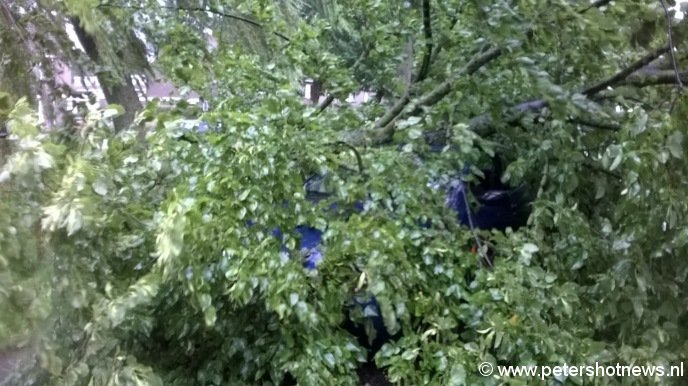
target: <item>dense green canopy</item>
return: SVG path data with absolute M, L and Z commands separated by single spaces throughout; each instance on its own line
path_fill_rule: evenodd
M 484 362 L 503 365 L 675 365 L 688 360 L 688 201 L 688 170 L 684 152 L 688 103 L 682 85 L 688 80 L 687 27 L 663 1 L 579 1 L 183 0 L 155 1 L 9 0 L 0 9 L 0 119 L 10 135 L 0 140 L 0 348 L 28 347 L 21 384 L 90 385 L 279 385 L 288 373 L 301 385 L 354 385 L 367 354 L 341 326 L 344 303 L 357 291 L 376 295 L 388 329 L 403 336 L 383 347 L 373 361 L 391 384 L 406 385 L 682 384 L 679 378 L 550 377 L 544 382 L 525 377 L 481 376 L 477 366 Z M 508 161 L 505 181 L 526 184 L 535 198 L 528 226 L 513 232 L 480 234 L 495 251 L 495 266 L 487 270 L 467 247 L 477 235 L 458 224 L 455 213 L 446 208 L 444 191 L 431 188 L 455 178 L 466 161 L 479 166 L 497 152 Z M 56 60 L 98 77 L 109 105 L 71 119 L 49 70 Z M 182 92 L 195 91 L 211 105 L 207 113 L 181 100 L 170 107 L 154 101 L 139 105 L 130 75 L 150 76 L 154 71 L 173 81 Z M 304 270 L 297 255 L 287 258 L 270 232 L 275 226 L 287 231 L 287 248 L 295 250 L 298 223 L 325 229 L 324 261 L 314 273 Z M 332 197 L 316 206 L 305 199 L 304 182 L 315 173 L 323 176 Z M 365 213 L 343 216 L 322 209 L 335 201 L 344 204 L 371 199 Z M 323 95 L 316 104 L 303 98 L 303 84 L 308 78 Z M 372 100 L 357 106 L 345 102 L 349 94 L 368 89 Z M 85 52 L 75 50 L 66 32 L 70 22 Z M 213 128 L 203 135 L 189 129 L 201 120 Z M 430 144 L 446 146 L 441 153 L 429 152 Z M 36 113 L 40 94 L 43 121 Z

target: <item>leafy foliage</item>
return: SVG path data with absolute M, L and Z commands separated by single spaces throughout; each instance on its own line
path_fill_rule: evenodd
M 2 270 L 0 277 L 2 292 L 0 299 L 4 317 L 0 322 L 0 340 L 6 344 L 16 343 L 31 336 L 32 331 L 43 326 L 43 321 L 49 314 L 48 300 L 50 277 L 50 270 L 40 230 L 41 203 L 46 197 L 45 184 L 50 178 L 49 174 L 55 165 L 54 156 L 60 151 L 46 142 L 46 136 L 39 133 L 36 116 L 28 107 L 25 100 L 20 100 L 16 107 L 7 114 L 8 124 L 14 132 L 21 133 L 22 138 L 14 143 L 15 151 L 7 158 L 0 174 L 2 200 L 0 204 L 0 266 Z

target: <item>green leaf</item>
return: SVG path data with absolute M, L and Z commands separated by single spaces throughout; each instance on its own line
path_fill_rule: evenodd
M 120 105 L 116 104 L 110 104 L 103 110 L 102 117 L 106 119 L 113 118 L 121 115 L 125 112 L 124 108 Z
M 204 318 L 206 326 L 211 327 L 215 325 L 217 317 L 215 307 L 211 306 L 204 310 Z
M 410 350 L 406 350 L 401 354 L 401 358 L 405 360 L 406 361 L 411 361 L 415 360 L 419 352 L 419 349 L 414 349 Z
M 408 135 L 411 140 L 415 140 L 421 137 L 423 133 L 422 130 L 421 130 L 417 128 L 413 128 L 409 130 Z
M 595 199 L 598 200 L 604 197 L 606 193 L 607 187 L 607 183 L 606 179 L 595 179 L 595 184 L 596 190 L 595 195 Z
M 70 208 L 67 215 L 66 221 L 66 225 L 68 233 L 68 237 L 74 234 L 81 229 L 83 224 L 83 220 L 81 212 L 74 208 Z
M 620 152 L 614 159 L 611 165 L 610 166 L 609 170 L 612 171 L 614 170 L 621 164 L 622 158 L 623 155 Z
M 451 370 L 449 382 L 448 384 L 452 386 L 460 386 L 467 385 L 466 380 L 466 372 L 465 368 L 461 365 L 458 364 L 453 366 Z
M 95 193 L 101 196 L 105 196 L 106 195 L 108 190 L 107 187 L 106 182 L 101 179 L 97 179 L 92 185 L 93 189 Z
M 527 265 L 530 265 L 530 262 L 532 258 L 532 255 L 539 251 L 539 247 L 537 245 L 530 243 L 525 243 L 522 247 L 520 252 L 522 261 Z
M 678 131 L 674 131 L 667 139 L 667 147 L 669 151 L 673 157 L 678 159 L 682 159 L 683 155 L 683 142 L 684 138 L 683 133 Z

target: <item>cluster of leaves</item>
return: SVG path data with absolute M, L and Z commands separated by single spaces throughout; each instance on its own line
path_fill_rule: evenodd
M 4 346 L 20 343 L 28 339 L 33 331 L 43 327 L 45 318 L 49 315 L 50 259 L 46 253 L 43 236 L 40 228 L 41 206 L 48 196 L 46 185 L 51 179 L 50 171 L 55 167 L 54 155 L 59 154 L 59 149 L 49 143 L 45 135 L 40 134 L 36 116 L 27 105 L 25 100 L 21 100 L 15 107 L 5 110 L 3 120 L 22 138 L 2 149 L 8 153 L 2 155 L 4 162 L 0 174 L 0 252 L 0 306 L 4 310 L 0 322 L 0 340 Z

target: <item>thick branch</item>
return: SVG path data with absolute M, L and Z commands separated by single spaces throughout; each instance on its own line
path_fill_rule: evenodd
M 13 14 L 8 5 L 4 3 L 0 3 L 0 15 L 4 19 L 7 26 L 11 25 L 14 27 L 14 31 L 19 37 L 22 41 L 26 41 L 26 37 L 27 33 L 24 28 L 24 27 L 18 24 Z
M 404 108 L 410 100 L 408 93 L 407 93 L 393 106 L 388 110 L 386 112 L 375 124 L 374 128 L 378 129 L 384 127 L 395 119 L 399 115 L 400 115 Z
M 627 78 L 621 85 L 625 85 L 639 87 L 643 87 L 659 85 L 677 85 L 679 81 L 684 83 L 688 82 L 688 71 L 676 72 L 673 70 L 665 70 L 663 71 L 657 71 L 653 73 L 637 73 Z
M 676 73 L 672 70 L 663 70 L 665 71 L 641 72 L 637 72 L 613 84 L 615 86 L 623 86 L 646 87 L 651 86 L 676 84 Z M 504 123 L 512 123 L 518 121 L 527 113 L 536 113 L 548 107 L 548 102 L 543 99 L 538 99 L 521 103 L 510 108 L 502 114 Z M 490 114 L 483 114 L 473 118 L 469 122 L 469 127 L 474 131 L 482 135 L 486 134 L 493 122 Z M 619 129 L 618 127 L 597 122 L 584 121 L 578 118 L 574 118 L 571 122 L 593 127 L 615 131 Z M 688 71 L 678 73 L 683 83 L 688 82 Z
M 516 122 L 522 118 L 526 113 L 535 113 L 539 112 L 548 106 L 548 103 L 542 99 L 538 99 L 521 103 L 510 108 L 502 113 L 503 119 L 506 123 L 511 123 Z M 477 133 L 483 135 L 487 133 L 493 122 L 491 115 L 488 113 L 482 114 L 473 118 L 469 122 L 469 127 Z
M 431 18 L 430 0 L 423 0 L 422 5 L 423 23 L 423 27 L 425 38 L 425 43 L 426 49 L 421 66 L 415 81 L 420 82 L 426 78 L 429 71 L 433 50 Z
M 583 95 L 590 97 L 609 87 L 611 87 L 625 80 L 629 76 L 638 70 L 644 67 L 656 59 L 663 54 L 669 51 L 669 46 L 664 46 L 657 49 L 635 62 L 628 67 L 620 71 L 611 77 L 604 80 L 582 91 Z

